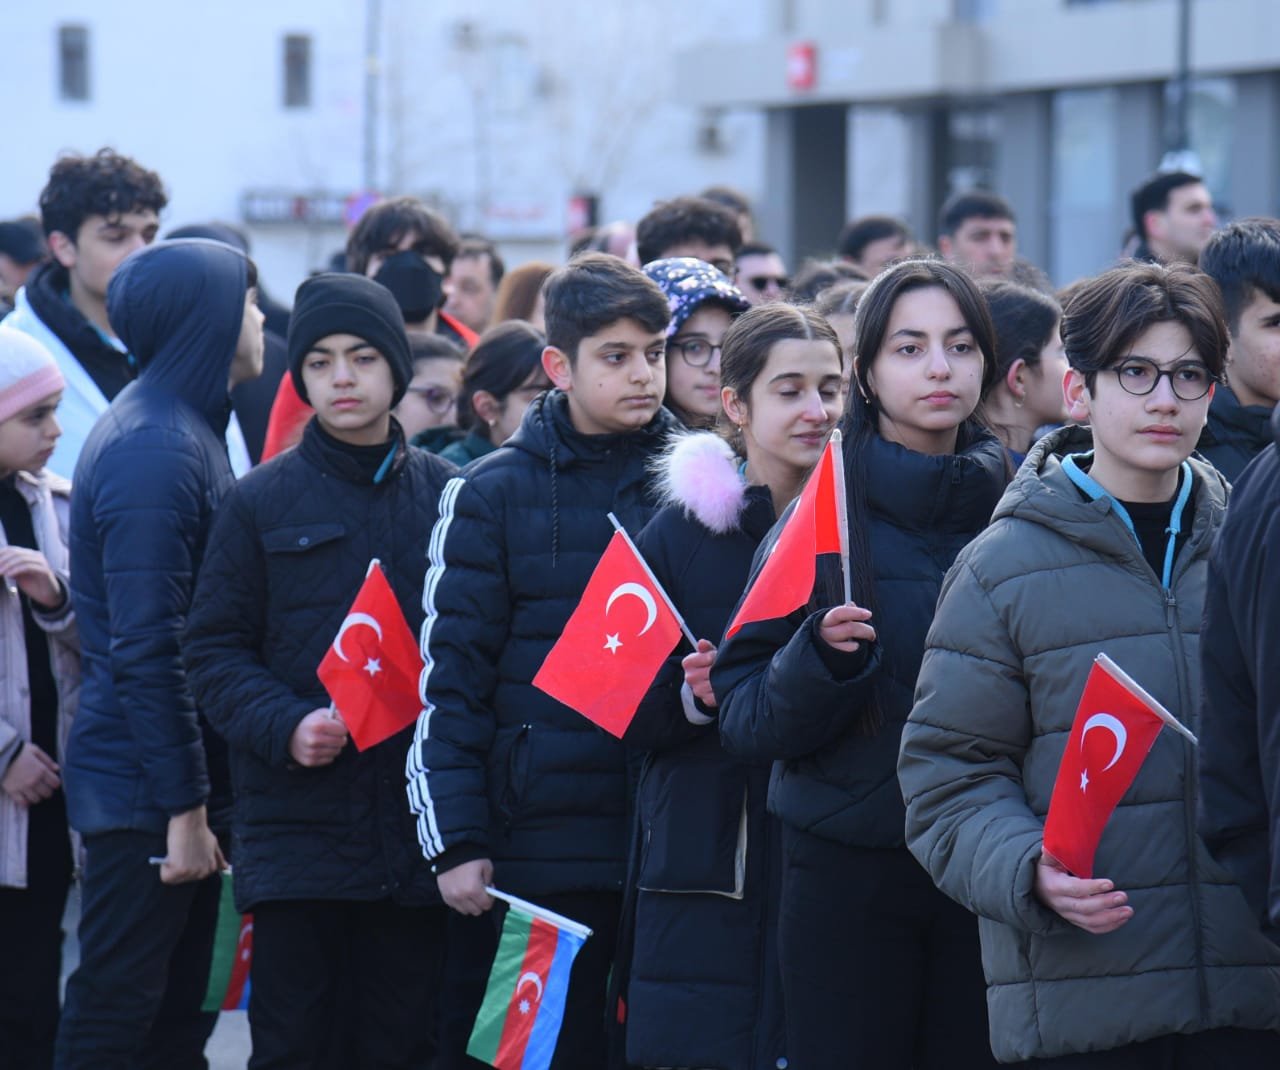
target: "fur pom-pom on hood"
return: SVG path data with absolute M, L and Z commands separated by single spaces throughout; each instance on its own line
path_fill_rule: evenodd
M 672 435 L 664 449 L 655 459 L 653 465 L 657 477 L 656 488 L 662 505 L 678 505 L 689 515 L 717 534 L 725 534 L 738 528 L 746 500 L 746 485 L 731 447 L 721 436 L 711 432 L 683 432 Z

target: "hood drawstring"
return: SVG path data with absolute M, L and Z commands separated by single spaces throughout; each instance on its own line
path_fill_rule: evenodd
M 552 515 L 552 568 L 556 567 L 558 558 L 559 524 L 557 470 L 556 446 L 554 435 L 550 435 L 548 440 L 549 452 Z

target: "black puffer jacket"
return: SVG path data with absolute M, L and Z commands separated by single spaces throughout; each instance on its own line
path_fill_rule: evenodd
M 871 563 L 878 606 L 877 639 L 864 666 L 854 674 L 842 673 L 816 633 L 822 612 L 746 625 L 721 647 L 711 679 L 721 703 L 721 733 L 728 750 L 744 757 L 776 759 L 770 793 L 770 810 L 795 828 L 851 846 L 882 848 L 903 847 L 905 812 L 896 772 L 901 731 L 912 706 L 915 683 L 943 577 L 961 548 L 985 527 L 1007 481 L 1003 450 L 995 438 L 983 432 L 953 455 L 932 456 L 916 453 L 874 435 L 869 439 L 866 489 Z M 865 735 L 857 726 L 875 686 L 884 720 L 876 732 Z
M 613 532 L 607 514 L 611 509 L 630 532 L 638 532 L 655 510 L 646 465 L 673 425 L 663 409 L 646 427 L 632 433 L 588 436 L 572 428 L 565 394 L 553 390 L 531 404 L 516 435 L 504 446 L 472 463 L 442 494 L 439 521 L 432 535 L 424 596 L 427 618 L 423 630 L 425 707 L 407 766 L 408 790 L 424 852 L 441 871 L 480 856 L 494 859 L 496 884 L 523 896 L 571 890 L 621 890 L 628 837 L 629 791 L 624 747 L 618 740 L 532 686 L 532 680 L 574 609 Z
M 627 994 L 627 1056 L 632 1065 L 773 1070 L 785 1052 L 776 937 L 781 868 L 777 822 L 766 811 L 769 766 L 737 762 L 722 750 L 713 711 L 687 711 L 681 696 L 683 644 L 647 695 L 625 739 L 629 746 L 641 741 L 648 748 L 637 799 L 639 837 L 634 860 L 634 914 L 625 919 L 634 926 Z M 755 550 L 776 519 L 768 487 L 744 487 L 728 445 L 712 433 L 682 434 L 667 461 L 664 483 L 670 503 L 641 532 L 636 544 L 695 635 L 717 643 L 746 584 Z M 730 520 L 722 503 L 736 494 L 739 512 Z
M 1218 387 L 1210 406 L 1206 425 L 1201 433 L 1197 449 L 1230 482 L 1234 483 L 1253 459 L 1272 442 L 1270 423 L 1272 409 L 1264 405 L 1242 405 L 1228 386 L 1223 385 Z
M 76 467 L 70 535 L 72 597 L 80 627 L 83 674 L 80 707 L 69 738 L 65 777 L 70 823 L 84 835 L 126 829 L 165 832 L 169 818 L 209 802 L 211 823 L 218 823 L 218 791 L 210 798 L 210 761 L 182 662 L 180 643 L 213 509 L 234 482 L 223 436 L 231 410 L 226 386 L 241 329 L 248 263 L 240 253 L 218 242 L 186 240 L 158 243 L 129 257 L 112 278 L 107 300 L 111 323 L 143 368 L 137 381 L 123 389 L 89 434 Z M 210 738 L 211 758 L 225 749 Z
M 447 462 L 405 445 L 397 425 L 394 461 L 380 484 L 349 449 L 324 434 L 313 417 L 299 445 L 251 472 L 235 487 L 217 513 L 190 620 L 186 652 L 192 685 L 212 725 L 229 743 L 234 787 L 233 845 L 237 907 L 244 911 L 263 901 L 297 898 L 369 900 L 387 897 L 411 905 L 438 901 L 434 880 L 414 843 L 413 820 L 403 802 L 403 758 L 413 733 L 411 727 L 361 754 L 350 743 L 332 764 L 317 768 L 298 767 L 288 754 L 291 736 L 304 715 L 330 702 L 315 673 L 365 577 L 371 558 L 378 558 L 411 629 L 417 631 L 423 619 L 419 593 L 424 552 L 435 517 L 439 491 L 455 469 Z
M 1209 563 L 1201 644 L 1203 699 L 1197 752 L 1201 790 L 1200 830 L 1211 852 L 1235 877 L 1274 941 L 1280 942 L 1280 664 L 1276 655 L 1280 642 L 1280 476 L 1280 411 L 1278 407 L 1270 422 L 1276 444 L 1267 448 L 1237 482 Z

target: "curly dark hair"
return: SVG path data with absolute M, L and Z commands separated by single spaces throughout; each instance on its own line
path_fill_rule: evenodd
M 741 230 L 732 211 L 713 201 L 699 197 L 678 197 L 659 203 L 638 222 L 636 230 L 637 251 L 642 265 L 668 255 L 669 250 L 689 241 L 700 241 L 712 246 L 725 244 L 734 255 L 742 244 Z
M 131 159 L 105 147 L 91 156 L 67 155 L 59 158 L 50 170 L 49 179 L 39 198 L 42 225 L 46 236 L 58 231 L 74 242 L 85 219 L 96 214 L 112 220 L 127 212 L 151 210 L 159 214 L 169 202 L 160 177 Z

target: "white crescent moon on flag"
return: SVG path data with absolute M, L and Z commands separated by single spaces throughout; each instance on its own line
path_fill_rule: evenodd
M 524 973 L 518 978 L 515 993 L 518 996 L 523 985 L 527 982 L 534 983 L 537 987 L 537 993 L 536 1000 L 540 1002 L 543 992 L 543 983 L 541 977 L 535 972 L 530 971 Z
M 360 612 L 348 614 L 344 620 L 333 642 L 333 649 L 344 662 L 351 660 L 345 655 L 341 645 L 343 636 L 350 628 L 360 625 L 366 626 L 373 629 L 380 643 L 384 637 L 379 623 L 373 616 Z
M 628 582 L 620 585 L 611 593 L 606 603 L 605 611 L 606 615 L 616 600 L 621 597 L 629 595 L 638 598 L 645 605 L 647 612 L 647 618 L 644 625 L 637 634 L 643 636 L 655 622 L 657 615 L 657 607 L 653 595 L 643 585 L 633 582 Z
M 1108 713 L 1096 713 L 1086 720 L 1081 737 L 1081 748 L 1083 749 L 1085 737 L 1092 728 L 1102 728 L 1112 733 L 1115 738 L 1116 744 L 1115 752 L 1112 758 L 1102 771 L 1109 769 L 1117 762 L 1123 753 L 1127 740 L 1127 730 L 1123 723 L 1113 715 Z

